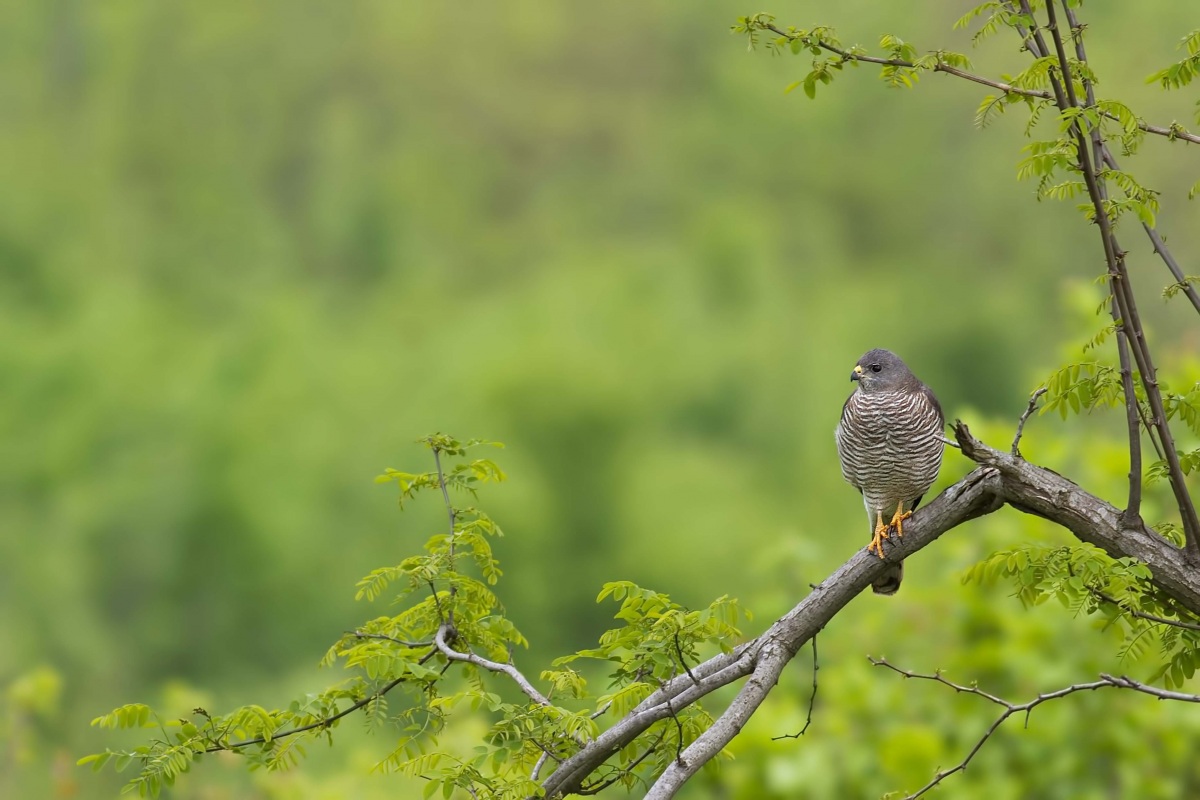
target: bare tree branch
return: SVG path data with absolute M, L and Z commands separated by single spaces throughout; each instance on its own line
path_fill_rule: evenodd
M 806 720 L 804 726 L 796 733 L 772 737 L 772 742 L 784 739 L 794 739 L 802 737 L 807 731 L 811 724 L 818 690 L 818 678 L 819 664 L 817 646 L 817 634 L 811 638 L 811 646 L 813 654 L 812 689 L 809 700 Z
M 724 713 L 673 761 L 659 777 L 645 796 L 646 800 L 666 800 L 673 797 L 688 779 L 713 758 L 737 735 L 777 682 L 784 667 L 794 654 L 779 640 L 766 641 L 760 652 L 756 666 L 749 679 Z
M 1147 685 L 1124 676 L 1118 677 L 1102 673 L 1098 681 L 1076 684 L 1053 691 L 1040 694 L 1032 700 L 1022 703 L 1013 703 L 986 692 L 973 685 L 963 685 L 952 682 L 943 677 L 940 671 L 929 674 L 916 673 L 898 667 L 883 659 L 868 658 L 873 665 L 889 669 L 907 678 L 931 681 L 952 688 L 955 692 L 976 695 L 1004 708 L 1000 716 L 991 724 L 962 761 L 947 770 L 938 770 L 930 781 L 915 792 L 906 796 L 903 800 L 916 800 L 953 774 L 965 770 L 973 758 L 1006 720 L 1016 714 L 1025 714 L 1027 725 L 1029 716 L 1035 708 L 1043 703 L 1083 691 L 1092 691 L 1104 688 L 1123 688 L 1147 694 L 1162 700 L 1200 703 L 1200 696 L 1170 691 Z
M 1038 399 L 1049 390 L 1045 387 L 1040 387 L 1031 396 L 1027 408 L 1021 416 L 1018 423 L 1010 451 L 1012 455 L 1020 458 L 1019 444 L 1023 433 L 1023 429 L 1027 420 L 1036 409 Z
M 536 781 L 540 776 L 541 771 L 550 754 L 548 750 L 543 750 L 542 754 L 539 757 L 530 775 L 530 779 Z
M 358 630 L 346 632 L 358 639 L 373 639 L 389 641 L 404 647 L 415 649 L 434 647 L 434 642 L 414 642 L 397 638 L 386 634 L 376 633 L 369 633 Z
M 1142 465 L 1140 410 L 1134 390 L 1129 345 L 1128 332 L 1119 322 L 1123 313 L 1114 288 L 1111 296 L 1110 315 L 1114 322 L 1122 388 L 1125 404 L 1130 460 L 1128 476 L 1128 493 L 1125 514 L 1131 518 L 1140 518 L 1142 487 Z M 1062 2 L 1070 26 L 1077 59 L 1081 64 L 1087 62 L 1082 28 L 1068 3 Z M 1108 149 L 1098 128 L 1092 128 L 1089 132 L 1092 148 L 1091 163 L 1098 172 Z M 1092 81 L 1085 75 L 1083 79 L 1087 108 L 1096 109 L 1096 98 Z M 1097 174 L 1097 184 L 1102 206 L 1109 200 L 1104 179 Z M 1153 430 L 1147 425 L 1148 434 L 1153 438 Z

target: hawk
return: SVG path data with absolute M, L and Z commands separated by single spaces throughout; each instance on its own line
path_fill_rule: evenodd
M 835 434 L 843 477 L 860 491 L 873 533 L 868 549 L 883 559 L 883 543 L 893 528 L 898 537 L 903 535 L 902 525 L 936 479 L 942 459 L 944 419 L 939 403 L 932 391 L 914 375 L 900 358 L 889 350 L 875 349 L 863 355 L 855 365 L 850 379 L 858 384 L 845 403 Z M 876 594 L 892 595 L 899 589 L 903 574 L 902 563 L 896 563 L 871 585 Z

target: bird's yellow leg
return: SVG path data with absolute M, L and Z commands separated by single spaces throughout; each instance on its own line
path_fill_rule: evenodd
M 873 538 L 867 548 L 868 552 L 872 552 L 878 555 L 879 558 L 884 558 L 882 543 L 885 539 L 889 538 L 888 532 L 888 526 L 884 524 L 881 512 L 877 512 L 877 523 L 875 529 Z
M 903 507 L 903 503 L 899 503 L 897 507 L 896 511 L 890 523 L 890 527 L 894 527 L 898 536 L 902 537 L 903 533 L 902 524 L 903 520 L 907 519 L 912 516 L 912 511 L 902 511 Z

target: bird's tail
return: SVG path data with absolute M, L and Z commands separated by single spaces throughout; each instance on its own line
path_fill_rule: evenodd
M 900 586 L 903 576 L 903 564 L 900 562 L 889 566 L 872 584 L 872 589 L 874 593 L 882 595 L 892 595 L 896 593 Z

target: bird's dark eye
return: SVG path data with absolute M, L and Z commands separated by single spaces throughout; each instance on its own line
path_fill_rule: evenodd
M 871 363 L 870 368 L 873 372 L 877 373 L 881 371 L 881 365 L 879 364 L 872 364 Z

